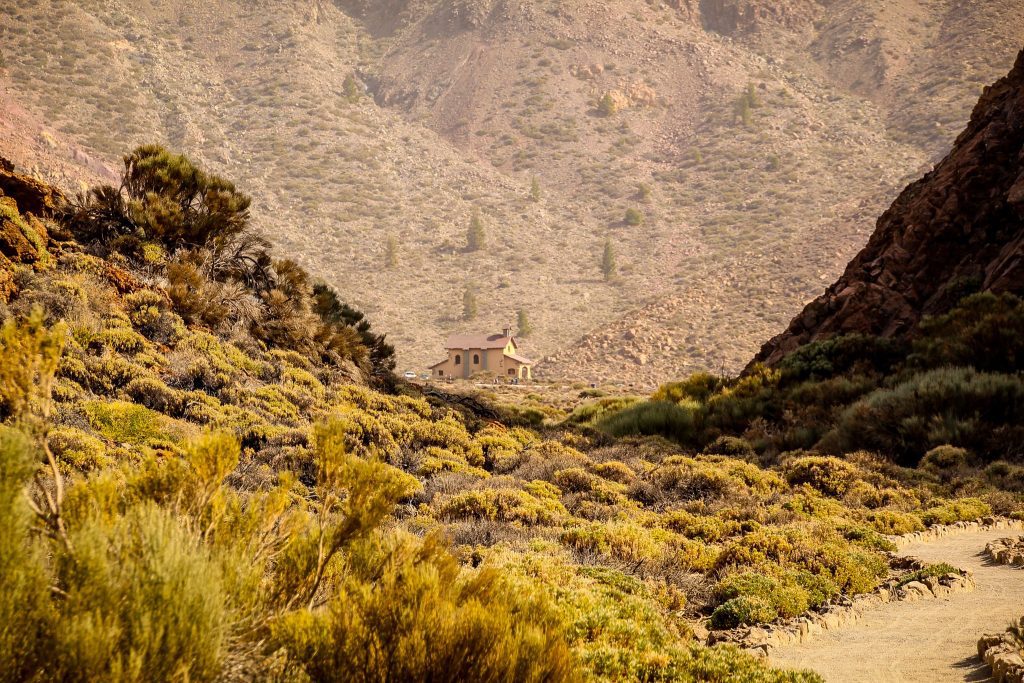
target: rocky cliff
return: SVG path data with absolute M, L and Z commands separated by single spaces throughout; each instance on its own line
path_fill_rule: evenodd
M 755 33 L 766 27 L 781 27 L 791 29 L 803 28 L 811 24 L 819 12 L 821 3 L 816 0 L 788 0 L 768 2 L 761 0 L 699 0 L 699 7 L 701 22 L 706 29 L 725 35 L 734 36 Z
M 923 315 L 941 313 L 966 294 L 982 290 L 1024 292 L 1024 50 L 1009 75 L 985 90 L 965 131 L 956 140 L 950 153 L 926 176 L 908 187 L 881 217 L 867 246 L 853 259 L 840 279 L 793 320 L 787 330 L 763 346 L 756 359 L 772 364 L 802 344 L 837 335 L 857 332 L 893 337 L 908 335 Z

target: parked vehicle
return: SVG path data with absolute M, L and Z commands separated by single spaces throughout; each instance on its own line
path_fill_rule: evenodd
M 414 380 L 417 376 L 415 372 L 411 371 L 406 371 L 404 374 L 405 379 L 410 380 Z

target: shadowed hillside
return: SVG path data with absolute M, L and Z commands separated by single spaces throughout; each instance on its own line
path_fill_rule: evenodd
M 963 297 L 976 292 L 1017 293 L 1024 291 L 1024 172 L 1020 163 L 1024 149 L 1024 50 L 1010 74 L 985 90 L 965 131 L 957 139 L 950 154 L 926 176 L 906 189 L 880 219 L 867 245 L 850 264 L 842 277 L 792 321 L 788 330 L 764 345 L 757 359 L 774 364 L 803 344 L 845 334 L 859 333 L 901 338 L 909 336 L 923 317 L 945 314 Z

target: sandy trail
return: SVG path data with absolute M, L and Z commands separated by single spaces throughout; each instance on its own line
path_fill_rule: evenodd
M 976 642 L 983 633 L 1001 631 L 1014 619 L 1024 615 L 1024 570 L 994 565 L 981 555 L 987 541 L 1021 534 L 1019 530 L 967 531 L 936 540 L 908 545 L 899 554 L 916 556 L 930 563 L 946 562 L 974 572 L 976 583 L 975 591 L 955 594 L 947 598 L 885 604 L 864 614 L 857 623 L 832 632 L 825 632 L 810 642 L 773 649 L 770 660 L 773 665 L 785 668 L 802 668 L 817 671 L 830 683 L 863 682 L 867 683 L 906 682 L 946 683 L 990 680 L 987 669 L 977 657 Z

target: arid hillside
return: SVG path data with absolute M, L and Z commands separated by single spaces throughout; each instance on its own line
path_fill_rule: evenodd
M 1014 0 L 967 4 L 948 0 L 894 2 L 717 0 L 528 2 L 524 0 L 436 0 L 236 2 L 81 2 L 14 0 L 0 12 L 2 98 L 24 112 L 0 124 L 15 163 L 24 168 L 51 168 L 48 158 L 67 165 L 51 178 L 75 190 L 74 168 L 118 170 L 118 156 L 140 142 L 160 142 L 182 150 L 261 199 L 254 210 L 262 232 L 370 314 L 398 347 L 401 370 L 433 362 L 446 334 L 455 329 L 493 329 L 525 311 L 534 329 L 526 349 L 549 375 L 650 384 L 694 369 L 734 370 L 836 276 L 866 240 L 875 218 L 904 184 L 944 154 L 984 85 L 1005 74 L 1024 39 L 1024 6 Z M 464 248 L 474 212 L 484 224 L 485 246 L 474 252 Z M 598 265 L 607 240 L 615 251 L 616 272 L 605 279 Z M 463 293 L 475 292 L 479 317 L 463 321 Z

